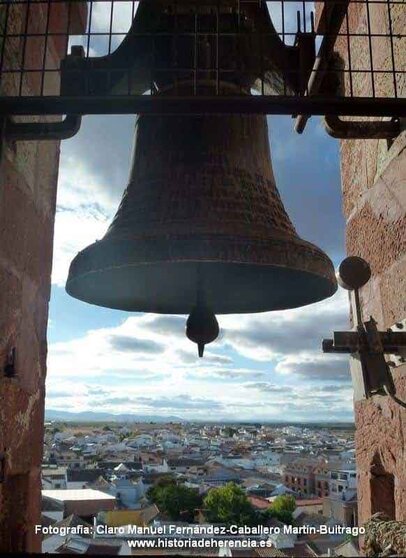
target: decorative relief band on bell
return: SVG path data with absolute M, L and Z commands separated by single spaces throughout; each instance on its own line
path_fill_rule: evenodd
M 152 231 L 157 227 L 166 227 L 168 231 L 175 231 L 177 223 L 187 220 L 190 229 L 198 231 L 204 230 L 220 233 L 244 233 L 254 235 L 259 232 L 272 232 L 277 229 L 294 235 L 295 230 L 286 213 L 279 195 L 272 181 L 253 177 L 242 178 L 238 168 L 233 175 L 223 173 L 223 184 L 214 186 L 215 172 L 214 168 L 213 178 L 209 175 L 188 174 L 187 170 L 182 176 L 183 182 L 179 184 L 176 176 L 161 177 L 144 181 L 140 179 L 136 182 L 139 187 L 134 194 L 125 196 L 111 228 L 117 234 L 129 227 L 133 230 Z M 168 193 L 168 185 L 172 182 L 178 185 Z

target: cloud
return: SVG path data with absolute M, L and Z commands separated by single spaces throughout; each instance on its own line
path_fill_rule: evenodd
M 219 369 L 215 367 L 202 367 L 200 366 L 192 371 L 185 374 L 188 379 L 193 379 L 203 381 L 216 381 L 233 383 L 239 381 L 250 379 L 260 379 L 266 376 L 266 372 L 254 370 L 249 368 L 245 369 Z
M 197 358 L 195 345 L 189 342 L 184 335 L 185 317 L 140 314 L 129 317 L 116 326 L 94 329 L 75 339 L 49 345 L 49 385 L 59 393 L 48 392 L 48 405 L 87 411 L 96 406 L 110 412 L 134 412 L 147 414 L 154 410 L 163 415 L 177 414 L 185 418 L 210 416 L 214 418 L 276 420 L 286 415 L 292 420 L 304 420 L 310 416 L 320 420 L 343 420 L 344 415 L 351 421 L 352 401 L 347 362 L 345 358 L 322 354 L 320 350 L 305 350 L 314 344 L 320 346 L 318 336 L 340 325 L 346 303 L 344 296 L 299 310 L 250 316 L 220 316 L 225 332 L 223 339 L 210 347 L 203 359 Z M 298 337 L 299 351 L 289 337 Z M 270 334 L 260 336 L 261 327 Z M 276 341 L 273 335 L 275 331 L 279 333 Z M 68 397 L 62 397 L 64 389 Z M 341 389 L 330 389 L 338 385 Z
M 349 378 L 347 383 L 322 385 L 318 387 L 319 392 L 324 392 L 335 393 L 341 391 L 347 391 L 352 388 L 351 387 L 351 382 Z
M 332 355 L 321 355 L 318 353 L 308 353 L 297 356 L 295 355 L 290 355 L 276 365 L 275 370 L 283 374 L 294 374 L 310 380 L 325 381 L 330 381 L 334 380 L 343 381 L 349 381 L 350 377 L 348 357 Z
M 218 370 L 213 372 L 213 374 L 218 376 L 223 379 L 247 379 L 247 377 L 251 378 L 261 378 L 267 373 L 262 371 L 257 371 L 250 369 L 241 370 L 237 369 L 238 370 Z
M 289 394 L 293 392 L 293 388 L 291 386 L 281 385 L 277 385 L 267 382 L 257 382 L 255 383 L 251 383 L 245 384 L 244 388 L 250 389 L 254 389 L 258 390 L 262 392 L 276 393 L 280 393 Z
M 301 135 L 294 133 L 292 120 L 282 117 L 271 117 L 269 127 L 271 146 L 271 152 L 276 183 L 281 195 L 284 206 L 298 233 L 302 238 L 315 244 L 325 251 L 335 261 L 342 259 L 344 254 L 344 220 L 341 208 L 342 204 L 341 182 L 339 164 L 339 143 L 325 134 L 319 118 L 315 117 L 308 122 L 305 132 Z
M 105 407 L 116 406 L 120 406 L 129 404 L 133 405 L 136 401 L 136 399 L 128 396 L 119 396 L 115 397 L 107 397 L 103 399 L 103 406 Z
M 121 335 L 115 335 L 110 338 L 110 343 L 113 349 L 120 352 L 130 352 L 135 353 L 139 352 L 144 353 L 159 353 L 163 352 L 165 347 L 161 344 L 149 339 L 138 339 L 133 337 Z
M 184 317 L 167 315 L 162 316 L 155 316 L 153 321 L 149 322 L 146 326 L 151 331 L 161 334 L 184 334 L 186 323 Z
M 312 350 L 321 349 L 321 338 L 330 336 L 332 329 L 348 329 L 348 305 L 347 294 L 343 291 L 339 291 L 334 297 L 316 304 L 292 310 L 244 316 L 221 317 L 220 322 L 224 333 L 223 338 L 225 343 L 231 345 L 234 349 L 243 353 L 249 357 L 261 360 Z
M 223 409 L 223 404 L 217 400 L 192 397 L 187 394 L 181 394 L 175 397 L 162 397 L 160 398 L 144 397 L 137 398 L 137 402 L 143 404 L 149 408 L 158 409 L 165 409 L 166 411 L 195 410 L 202 410 L 206 411 Z
M 91 172 L 86 164 L 74 156 L 66 154 L 62 159 L 60 169 L 58 186 L 57 209 L 55 222 L 52 282 L 60 287 L 65 285 L 71 260 L 84 248 L 89 244 L 102 237 L 107 229 L 110 215 L 113 209 L 107 195 L 103 195 L 103 188 L 99 177 Z
M 311 386 L 307 385 L 279 385 L 268 382 L 245 383 L 243 388 L 257 390 L 261 392 L 277 396 L 286 395 L 286 401 L 293 402 L 300 400 L 313 401 L 319 400 L 324 401 L 342 401 L 352 394 L 352 388 L 350 383 L 324 386 L 315 385 Z
M 55 223 L 52 283 L 64 287 L 66 282 L 71 261 L 78 253 L 90 244 L 103 237 L 117 209 L 119 202 L 128 180 L 133 131 L 133 117 L 98 117 L 84 117 L 80 132 L 73 139 L 62 142 L 57 199 L 57 210 Z
M 206 349 L 204 356 L 204 362 L 206 363 L 223 365 L 226 364 L 230 364 L 234 361 L 231 357 L 213 353 Z M 180 349 L 176 352 L 182 362 L 186 364 L 188 363 L 192 364 L 193 363 L 197 364 L 201 360 L 197 353 L 197 349 L 195 348 L 193 353 L 190 352 L 190 350 Z M 184 332 L 181 333 L 184 335 Z

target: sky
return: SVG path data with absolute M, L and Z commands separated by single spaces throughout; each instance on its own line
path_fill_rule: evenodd
M 331 299 L 300 309 L 259 314 L 219 316 L 221 330 L 220 339 L 206 347 L 204 359 L 198 359 L 196 348 L 184 335 L 185 318 L 180 316 L 128 313 L 91 306 L 69 297 L 64 290 L 70 262 L 79 251 L 103 236 L 116 211 L 128 179 L 135 116 L 89 116 L 84 118 L 80 132 L 74 138 L 62 142 L 58 189 L 48 340 L 47 408 L 74 412 L 98 411 L 179 417 L 185 419 L 213 420 L 300 421 L 348 421 L 353 419 L 352 396 L 347 357 L 322 354 L 320 341 L 334 330 L 349 328 L 347 292 L 340 290 Z M 300 236 L 320 246 L 337 266 L 344 256 L 344 226 L 341 207 L 338 141 L 328 138 L 318 118 L 311 119 L 303 135 L 295 134 L 291 117 L 268 118 L 272 158 L 276 181 L 285 206 Z

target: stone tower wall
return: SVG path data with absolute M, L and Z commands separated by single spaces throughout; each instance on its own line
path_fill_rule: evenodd
M 348 254 L 361 256 L 371 264 L 373 278 L 361 291 L 363 318 L 368 319 L 371 315 L 377 320 L 379 329 L 384 330 L 405 319 L 406 315 L 406 136 L 404 131 L 392 143 L 385 140 L 342 140 L 341 145 L 341 167 L 344 215 L 346 220 L 346 249 Z M 360 525 L 374 513 L 382 510 L 398 520 L 406 520 L 406 411 L 388 397 L 376 396 L 368 400 L 363 399 L 355 391 L 356 450 L 358 476 L 358 500 Z M 373 67 L 377 70 L 390 70 L 392 62 L 391 45 L 388 38 L 378 37 L 372 40 Z M 352 69 L 369 67 L 369 41 L 363 37 L 352 37 L 351 42 Z M 387 5 L 370 3 L 371 33 L 389 34 L 388 5 Z M 368 14 L 364 4 L 349 4 L 349 25 L 351 33 L 365 33 L 368 28 Z M 406 10 L 404 5 L 391 5 L 392 33 L 403 33 L 406 26 Z M 353 94 L 358 95 L 372 94 L 371 78 L 367 73 L 353 73 Z M 375 77 L 376 96 L 394 97 L 393 76 L 382 74 Z M 406 364 L 393 370 L 398 397 L 406 402 Z M 406 57 L 406 41 L 394 38 L 393 51 L 396 67 L 405 69 Z M 397 95 L 405 97 L 406 92 L 406 77 L 398 74 L 396 78 Z M 337 44 L 341 56 L 348 64 L 346 37 L 340 37 Z M 349 94 L 349 75 L 344 81 L 344 87 Z
M 1 137 L 0 195 L 0 478 L 0 552 L 40 551 L 41 539 L 34 534 L 34 525 L 40 522 L 41 490 L 41 476 L 47 343 L 46 334 L 50 285 L 54 220 L 59 158 L 59 142 L 51 141 L 9 142 Z M 37 68 L 42 66 L 45 44 L 45 39 L 29 37 L 26 42 L 26 68 Z M 44 32 L 47 19 L 47 3 L 30 4 L 28 33 Z M 27 5 L 16 4 L 9 7 L 8 22 L 8 33 L 22 34 L 25 27 Z M 49 38 L 46 44 L 48 64 L 58 67 L 60 58 L 65 52 L 66 42 L 62 37 Z M 65 3 L 52 4 L 49 21 L 51 31 L 63 31 L 67 24 L 67 8 Z M 23 55 L 24 41 L 19 37 L 5 41 L 4 69 L 8 67 Z M 85 24 L 86 12 L 84 2 L 78 2 L 71 12 L 71 32 L 81 32 Z M 42 78 L 36 72 L 25 74 L 23 82 L 23 94 L 37 93 Z M 2 95 L 15 94 L 19 85 L 13 74 L 5 74 L 0 85 Z M 15 377 L 7 377 L 3 371 L 12 348 L 16 354 Z M 47 93 L 58 92 L 58 76 L 57 72 L 43 82 Z M 4 25 L 6 9 L 4 3 L 0 10 L 0 25 Z

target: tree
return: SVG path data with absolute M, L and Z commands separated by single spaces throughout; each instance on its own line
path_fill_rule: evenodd
M 163 475 L 155 482 L 153 486 L 150 487 L 147 493 L 147 496 L 152 502 L 157 503 L 161 493 L 161 490 L 166 487 L 172 485 L 176 485 L 177 483 L 175 479 L 172 475 Z
M 254 510 L 242 488 L 230 481 L 225 486 L 210 490 L 203 502 L 205 513 L 207 520 L 216 523 L 226 524 L 227 526 L 234 525 L 242 526 L 255 524 L 256 520 L 256 515 Z
M 296 508 L 296 502 L 295 498 L 291 495 L 280 495 L 275 498 L 268 510 L 270 516 L 275 518 L 287 524 L 291 524 L 293 520 L 293 513 Z
M 148 494 L 148 498 L 158 506 L 159 510 L 168 516 L 172 520 L 180 520 L 193 522 L 196 508 L 201 507 L 202 501 L 201 497 L 196 489 L 190 488 L 182 484 L 178 484 L 172 477 L 164 477 L 159 480 L 157 484 L 149 489 Z
M 293 495 L 280 495 L 275 498 L 272 503 L 271 507 L 275 512 L 282 511 L 288 511 L 293 513 L 296 508 L 296 501 Z

